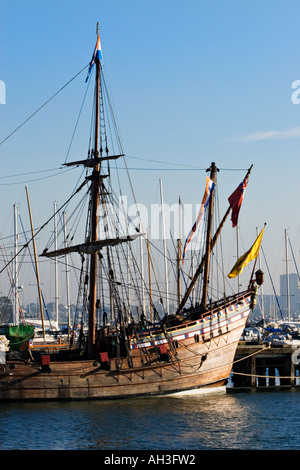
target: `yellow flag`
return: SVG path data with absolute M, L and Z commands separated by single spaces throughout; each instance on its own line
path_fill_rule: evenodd
M 239 258 L 232 269 L 228 275 L 229 278 L 233 278 L 240 274 L 248 263 L 254 259 L 256 259 L 259 253 L 262 238 L 265 227 L 264 225 L 264 227 L 258 236 L 251 248 L 243 255 Z

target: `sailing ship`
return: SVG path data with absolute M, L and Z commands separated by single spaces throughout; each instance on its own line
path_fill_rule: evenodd
M 110 182 L 111 163 L 124 157 L 123 153 L 110 152 L 104 130 L 105 83 L 102 64 L 102 55 L 99 32 L 97 26 L 97 42 L 89 68 L 87 81 L 93 68 L 95 69 L 95 101 L 93 146 L 86 159 L 65 164 L 84 167 L 85 175 L 84 180 L 71 197 L 85 189 L 89 198 L 87 227 L 84 241 L 52 250 L 47 247 L 42 254 L 43 258 L 63 257 L 76 252 L 81 262 L 80 278 L 84 284 L 79 289 L 82 316 L 78 338 L 70 342 L 70 348 L 52 353 L 46 350 L 32 353 L 32 359 L 25 358 L 16 351 L 6 351 L 0 362 L 0 400 L 72 400 L 113 399 L 223 391 L 229 379 L 237 345 L 253 305 L 260 279 L 251 279 L 246 290 L 214 300 L 208 294 L 210 271 L 210 259 L 232 206 L 230 205 L 218 228 L 212 237 L 212 220 L 217 169 L 214 161 L 208 170 L 211 191 L 203 204 L 207 222 L 205 251 L 191 280 L 174 313 L 159 314 L 151 296 L 151 287 L 136 283 L 128 272 L 130 255 L 135 240 L 144 236 L 139 225 L 133 232 L 122 233 L 116 219 L 109 228 L 107 218 L 114 195 Z M 149 297 L 149 313 L 142 310 L 133 311 L 133 295 L 140 297 L 143 290 Z M 203 286 L 200 301 L 187 306 L 191 293 L 201 278 Z M 132 264 L 140 283 L 144 282 L 141 270 L 137 264 Z M 101 295 L 106 286 L 109 293 L 105 301 Z M 125 265 L 120 262 L 121 252 L 125 257 Z M 128 286 L 131 290 L 131 296 L 124 293 Z M 85 318 L 89 327 L 84 331 Z M 113 227 L 116 236 L 110 235 Z

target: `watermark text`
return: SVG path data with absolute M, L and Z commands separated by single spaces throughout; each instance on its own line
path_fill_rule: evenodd
M 6 85 L 4 81 L 0 80 L 0 104 L 6 104 Z

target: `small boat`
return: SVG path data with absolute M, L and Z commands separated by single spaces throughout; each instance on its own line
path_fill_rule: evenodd
M 258 328 L 254 327 L 246 327 L 243 332 L 241 337 L 241 341 L 244 341 L 248 343 L 258 343 L 261 337 L 261 334 Z
M 93 146 L 85 159 L 65 164 L 83 167 L 85 171 L 83 181 L 71 197 L 85 190 L 89 198 L 87 209 L 87 226 L 83 240 L 52 250 L 47 247 L 41 255 L 44 259 L 65 256 L 70 253 L 76 254 L 81 263 L 79 295 L 82 300 L 80 330 L 68 349 L 31 351 L 32 359 L 6 350 L 6 360 L 0 364 L 0 400 L 82 400 L 158 396 L 224 391 L 231 372 L 237 345 L 244 329 L 250 312 L 254 305 L 258 287 L 262 282 L 260 271 L 255 279 L 251 276 L 248 288 L 242 292 L 214 299 L 209 295 L 211 258 L 228 215 L 237 209 L 231 202 L 217 230 L 212 235 L 212 220 L 214 208 L 214 197 L 218 169 L 213 161 L 210 166 L 205 193 L 201 207 L 201 214 L 205 213 L 206 232 L 205 250 L 189 283 L 173 314 L 160 315 L 151 295 L 151 289 L 147 284 L 137 263 L 130 260 L 133 253 L 132 244 L 144 237 L 139 228 L 134 226 L 134 231 L 122 233 L 119 225 L 113 217 L 110 226 L 108 220 L 115 194 L 111 185 L 111 163 L 115 160 L 124 158 L 124 154 L 109 150 L 104 129 L 105 86 L 99 30 L 97 28 L 97 43 L 89 68 L 88 80 L 95 69 L 95 104 Z M 142 309 L 134 311 L 134 300 L 140 299 L 146 291 L 149 301 L 148 312 Z M 240 270 L 247 262 L 256 258 L 259 238 L 240 263 Z M 202 288 L 198 300 L 190 306 L 187 302 L 200 279 Z M 238 198 L 241 203 L 244 187 L 243 183 L 237 189 Z M 138 279 L 128 274 L 129 263 Z M 107 297 L 101 295 L 107 288 Z M 87 320 L 88 330 L 84 330 Z M 194 226 L 191 235 L 196 231 Z
M 280 333 L 273 333 L 268 335 L 264 336 L 262 342 L 265 344 L 271 345 L 273 347 L 285 347 L 283 346 L 294 348 L 299 348 L 300 346 L 300 338 L 298 335 L 297 337 L 284 333 L 278 334 Z

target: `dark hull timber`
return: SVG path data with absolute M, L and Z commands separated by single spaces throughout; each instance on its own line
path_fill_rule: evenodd
M 27 401 L 114 399 L 168 395 L 188 392 L 192 394 L 200 390 L 212 391 L 226 384 L 231 372 L 237 345 L 249 315 L 253 291 L 250 290 L 228 299 L 222 304 L 196 318 L 166 329 L 166 335 L 152 333 L 141 337 L 141 341 L 130 340 L 130 356 L 108 358 L 105 353 L 99 354 L 99 360 L 56 360 L 50 355 L 41 356 L 42 361 L 7 361 L 6 365 L 1 365 L 0 378 L 0 401 Z

